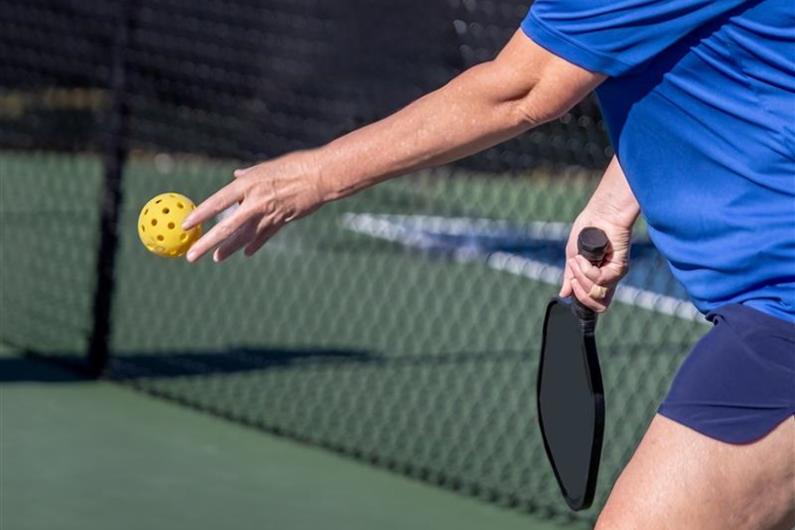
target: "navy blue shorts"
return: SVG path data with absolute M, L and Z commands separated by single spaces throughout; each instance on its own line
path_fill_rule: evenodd
M 783 421 L 795 414 L 795 324 L 776 318 L 739 304 L 722 306 L 706 317 L 715 325 L 696 345 L 679 369 L 667 396 L 659 408 L 660 414 L 712 438 L 734 444 L 749 443 L 765 436 Z

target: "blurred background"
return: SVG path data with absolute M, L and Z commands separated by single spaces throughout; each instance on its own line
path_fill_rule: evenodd
M 559 120 L 458 164 L 405 177 L 334 204 L 288 227 L 251 260 L 236 257 L 221 265 L 164 260 L 149 254 L 137 239 L 136 220 L 140 207 L 155 194 L 174 190 L 199 201 L 230 180 L 233 169 L 297 149 L 313 147 L 388 114 L 475 64 L 490 59 L 517 29 L 530 4 L 524 0 L 0 0 L 0 392 L 2 397 L 0 519 L 4 528 L 113 528 L 168 527 L 380 528 L 583 528 L 590 525 L 649 421 L 683 355 L 706 328 L 638 224 L 630 273 L 597 330 L 607 402 L 606 434 L 596 506 L 587 512 L 572 514 L 559 496 L 536 423 L 535 383 L 543 310 L 558 288 L 568 225 L 583 206 L 612 154 L 595 101 L 588 99 Z

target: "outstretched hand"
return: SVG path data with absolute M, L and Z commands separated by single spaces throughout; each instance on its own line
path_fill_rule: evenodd
M 214 261 L 221 262 L 242 248 L 247 256 L 252 255 L 289 222 L 309 214 L 326 202 L 326 196 L 322 188 L 318 170 L 311 152 L 298 152 L 244 169 L 234 171 L 234 180 L 201 203 L 185 220 L 182 227 L 187 230 L 216 216 L 231 206 L 238 204 L 238 208 L 219 222 L 193 245 L 187 255 L 188 261 L 195 262 L 212 249 Z

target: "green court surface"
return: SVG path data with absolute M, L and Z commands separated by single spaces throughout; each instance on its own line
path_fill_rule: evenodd
M 163 528 L 176 529 L 393 529 L 500 529 L 549 530 L 587 526 L 559 526 L 436 488 L 323 451 L 290 442 L 141 394 L 111 383 L 79 380 L 71 373 L 42 362 L 5 354 L 0 357 L 0 513 L 0 527 L 4 530 L 70 530 Z

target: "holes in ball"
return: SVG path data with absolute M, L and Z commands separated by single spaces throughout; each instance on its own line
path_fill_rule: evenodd
M 157 219 L 152 219 L 151 221 L 151 225 L 154 226 L 158 225 L 157 224 Z
M 141 231 L 144 232 L 146 231 L 145 225 L 142 224 L 141 227 Z
M 157 235 L 157 239 L 158 241 L 162 241 L 164 240 L 164 236 L 162 235 Z
M 163 208 L 163 211 L 162 209 L 163 214 L 168 214 L 170 212 L 169 208 Z
M 171 222 L 169 222 L 167 226 L 168 226 L 168 228 L 173 230 L 175 227 L 175 223 Z
M 144 216 L 148 214 L 149 209 L 147 208 L 146 208 L 143 213 L 144 215 Z
M 185 208 L 184 207 L 182 203 L 181 202 L 177 202 L 177 207 L 181 209 Z
M 162 199 L 158 199 L 155 203 L 156 204 L 158 204 L 162 202 Z
M 183 233 L 180 237 L 180 239 L 183 243 L 184 242 L 188 239 L 188 235 L 187 233 Z

